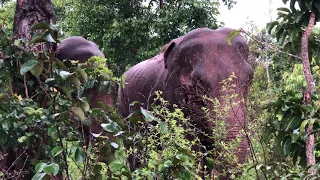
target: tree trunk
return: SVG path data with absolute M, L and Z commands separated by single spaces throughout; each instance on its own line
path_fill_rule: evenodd
M 312 104 L 312 100 L 311 97 L 313 93 L 314 89 L 314 84 L 312 74 L 310 68 L 309 58 L 308 47 L 308 40 L 312 30 L 315 23 L 315 13 L 313 9 L 310 16 L 310 17 L 308 26 L 302 36 L 301 43 L 301 50 L 303 65 L 304 74 L 307 84 L 306 91 L 305 89 L 304 96 L 304 100 L 305 104 Z M 306 133 L 309 134 L 306 141 L 306 145 L 305 149 L 306 153 L 307 165 L 308 167 L 315 164 L 315 156 L 313 152 L 314 142 L 314 134 L 311 134 L 313 127 L 311 123 L 307 128 Z M 315 171 L 311 171 L 310 173 L 315 174 Z
M 163 7 L 163 3 L 165 3 L 163 1 L 165 0 L 160 0 L 160 9 L 164 8 Z
M 13 26 L 13 36 L 12 40 L 22 39 L 26 39 L 27 41 L 31 41 L 32 35 L 36 32 L 31 32 L 31 28 L 32 26 L 41 22 L 47 22 L 55 25 L 55 17 L 54 8 L 51 0 L 17 0 Z M 28 98 L 35 96 L 34 92 L 29 92 L 26 81 L 30 78 L 28 77 L 24 77 L 24 89 L 19 88 L 14 86 L 13 92 Z M 32 51 L 49 51 L 52 47 L 47 44 L 42 44 L 32 47 Z M 21 62 L 17 62 L 18 66 L 17 72 L 19 71 L 21 64 L 22 66 Z M 17 79 L 13 79 L 13 82 L 20 81 Z
M 13 28 L 13 39 L 18 39 L 25 38 L 29 40 L 31 39 L 30 27 L 35 24 L 39 23 L 40 22 L 46 22 L 50 23 L 55 24 L 55 15 L 53 5 L 51 1 L 52 0 L 17 0 Z
M 55 23 L 55 17 L 53 5 L 51 0 L 17 0 L 15 13 L 13 27 L 13 33 L 12 40 L 23 39 L 30 41 L 32 35 L 30 30 L 32 26 L 40 22 Z M 1 166 L 11 172 L 21 172 L 18 174 L 13 175 L 18 177 L 11 177 L 14 179 L 30 179 L 33 177 L 29 173 L 33 167 L 30 163 L 29 157 L 32 157 L 39 147 L 39 144 L 35 144 L 33 148 L 20 147 L 13 149 L 7 149 L 8 154 L 1 162 L 0 166 Z M 24 93 L 27 98 L 30 94 L 26 85 L 27 78 L 29 78 L 26 73 L 24 78 L 25 88 L 18 87 L 14 87 L 14 92 L 20 94 Z M 45 45 L 40 45 L 42 46 L 33 47 L 33 50 L 48 50 L 49 47 Z M 21 65 L 19 60 L 17 60 L 18 67 L 17 72 L 18 73 Z M 10 81 L 15 81 L 14 77 Z

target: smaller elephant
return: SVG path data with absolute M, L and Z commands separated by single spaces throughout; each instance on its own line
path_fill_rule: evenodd
M 73 36 L 65 39 L 61 41 L 57 48 L 56 52 L 56 56 L 60 61 L 65 59 L 70 60 L 77 60 L 81 63 L 84 63 L 93 56 L 99 56 L 103 58 L 105 57 L 103 53 L 99 50 L 98 45 L 93 42 L 78 36 Z M 111 90 L 110 94 L 105 93 L 105 91 L 100 91 L 96 88 L 92 88 L 84 91 L 84 96 L 87 97 L 91 108 L 99 108 L 99 102 L 102 102 L 106 106 L 114 105 L 115 100 L 115 90 Z M 99 133 L 103 131 L 102 127 L 98 124 L 94 124 L 91 128 L 90 132 Z
M 65 59 L 72 60 L 77 60 L 80 62 L 78 63 L 83 63 L 93 56 L 99 56 L 105 58 L 104 54 L 100 51 L 98 46 L 94 42 L 90 41 L 78 36 L 73 36 L 65 39 L 61 41 L 61 42 L 58 46 L 56 53 L 57 58 L 61 60 Z

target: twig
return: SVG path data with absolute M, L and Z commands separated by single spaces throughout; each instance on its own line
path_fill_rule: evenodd
M 24 150 L 14 161 L 6 171 L 7 172 L 9 172 L 12 167 L 14 166 L 18 159 L 19 159 L 23 156 L 21 155 L 24 155 L 26 151 L 26 148 L 24 148 Z
M 29 98 L 28 90 L 27 83 L 27 78 L 25 73 L 24 78 L 24 85 L 26 98 Z
M 66 154 L 67 149 L 64 149 L 62 153 L 63 155 L 63 159 L 65 163 L 66 167 L 65 166 L 66 174 L 66 179 L 69 180 L 70 180 L 70 178 L 68 170 L 68 164 Z M 59 128 L 59 123 L 57 123 L 56 127 L 58 136 L 59 138 L 60 144 L 63 149 L 63 146 L 64 148 L 62 139 L 61 134 Z M 56 99 L 56 95 L 53 100 L 53 106 L 55 107 Z M 55 113 L 55 109 L 54 107 L 53 109 L 53 113 Z
M 63 150 L 62 155 L 63 153 L 63 157 L 66 167 L 65 166 L 66 173 L 66 178 L 69 180 L 70 180 L 68 169 L 68 164 L 66 154 L 66 150 L 67 149 Z M 59 124 L 58 123 L 56 127 L 58 136 L 59 137 L 60 145 L 62 148 L 64 147 L 63 144 L 59 128 Z
M 255 41 L 268 48 L 274 51 L 282 54 L 286 54 L 287 55 L 301 60 L 302 58 L 299 56 L 286 52 L 282 51 L 279 49 L 271 45 L 266 43 L 267 42 L 264 42 L 255 36 L 247 32 L 241 28 L 238 30 L 243 33 Z
M 29 157 L 29 155 L 28 155 L 25 160 L 23 165 L 19 172 L 18 177 L 15 179 L 18 180 L 22 172 L 22 170 L 23 170 L 27 160 Z

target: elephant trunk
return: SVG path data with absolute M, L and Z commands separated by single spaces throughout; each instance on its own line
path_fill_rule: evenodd
M 235 94 L 231 94 L 227 93 L 227 96 L 222 96 L 219 98 L 220 108 L 220 112 L 224 112 L 221 115 L 221 119 L 225 121 L 225 127 L 226 131 L 225 138 L 226 142 L 236 146 L 232 149 L 232 153 L 236 156 L 239 163 L 242 163 L 246 161 L 249 148 L 248 140 L 245 134 L 247 125 L 246 118 L 247 114 L 246 112 L 247 108 L 244 99 L 246 99 L 243 95 Z

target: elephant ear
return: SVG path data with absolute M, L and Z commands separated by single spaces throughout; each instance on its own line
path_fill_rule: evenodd
M 164 58 L 165 68 L 167 68 L 168 62 L 169 61 L 167 61 L 169 56 L 172 52 L 174 48 L 176 45 L 176 44 L 177 43 L 173 42 L 169 45 L 170 46 L 163 50 L 164 52 Z

